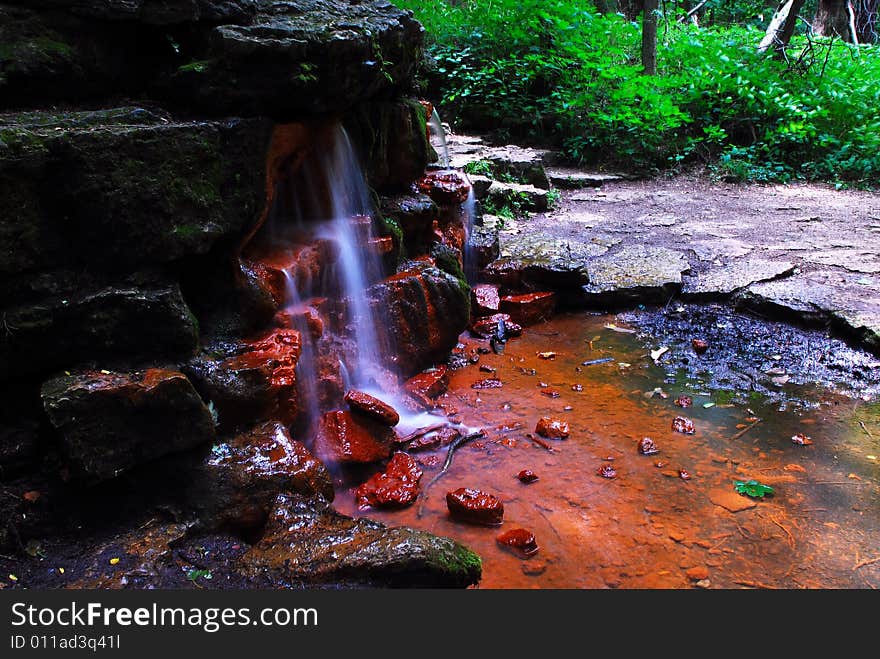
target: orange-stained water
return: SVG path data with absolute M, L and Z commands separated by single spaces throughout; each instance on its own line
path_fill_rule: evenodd
M 485 427 L 488 438 L 459 448 L 449 471 L 410 508 L 398 511 L 356 510 L 350 490 L 338 492 L 336 507 L 349 514 L 370 516 L 392 525 L 406 525 L 453 537 L 475 550 L 483 558 L 482 588 L 656 588 L 699 587 L 862 588 L 880 585 L 880 553 L 880 406 L 819 391 L 798 393 L 819 405 L 789 406 L 758 402 L 702 407 L 712 399 L 680 384 L 664 384 L 665 375 L 635 338 L 603 328 L 615 318 L 573 313 L 527 329 L 521 338 L 509 340 L 504 354 L 483 354 L 479 363 L 497 368 L 494 376 L 473 365 L 453 372 L 450 391 L 440 399 L 445 406 L 457 409 L 464 425 Z M 506 508 L 502 527 L 482 528 L 452 521 L 446 512 L 445 493 L 460 487 L 478 488 L 500 497 Z M 566 440 L 544 440 L 555 449 L 550 453 L 526 437 L 545 414 L 569 421 L 572 436 Z M 534 532 L 540 550 L 524 559 L 497 545 L 495 536 L 519 526 Z M 753 501 L 735 493 L 733 481 L 752 479 L 775 487 L 775 496 Z M 697 424 L 694 436 L 672 432 L 672 419 L 682 414 Z M 661 453 L 644 457 L 637 452 L 637 441 L 646 435 L 654 439 Z M 503 388 L 475 390 L 469 385 L 488 376 L 502 379 Z M 612 458 L 617 478 L 605 480 L 595 472 Z M 521 484 L 515 475 L 528 468 L 540 477 L 532 484 Z M 694 406 L 683 410 L 672 403 L 681 393 L 693 396 Z M 799 447 L 790 440 L 798 432 L 812 437 L 813 445 Z M 424 467 L 423 489 L 440 469 Z M 613 357 L 610 363 L 579 367 L 582 361 Z M 548 385 L 562 394 L 553 399 L 540 392 Z M 555 360 L 539 359 L 537 352 L 556 351 Z M 520 423 L 523 428 L 502 433 L 495 428 Z M 734 439 L 755 416 L 762 421 Z M 659 386 L 669 397 L 645 397 Z M 488 343 L 464 338 L 469 350 Z M 679 477 L 679 468 L 689 473 L 689 481 Z M 443 460 L 446 448 L 435 453 Z

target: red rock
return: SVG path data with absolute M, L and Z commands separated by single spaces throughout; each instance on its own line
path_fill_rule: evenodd
M 674 401 L 675 405 L 683 408 L 687 408 L 691 406 L 693 402 L 691 396 L 681 395 Z
M 692 420 L 678 415 L 672 422 L 672 430 L 684 434 L 695 434 L 695 426 Z
M 686 470 L 681 468 L 679 469 L 678 470 L 678 476 L 683 480 L 688 480 L 692 479 L 690 473 Z
M 472 389 L 494 389 L 501 388 L 503 385 L 502 381 L 496 378 L 487 378 L 473 383 L 471 386 Z
M 449 444 L 458 439 L 461 435 L 460 431 L 451 426 L 447 426 L 433 433 L 430 433 L 414 440 L 406 447 L 408 451 L 415 452 L 429 450 L 433 450 Z
M 482 525 L 494 526 L 502 523 L 504 510 L 502 502 L 496 496 L 475 489 L 467 488 L 460 488 L 446 494 L 446 501 L 449 512 L 452 517 L 461 521 Z
M 552 315 L 556 305 L 556 295 L 551 292 L 540 292 L 518 295 L 510 295 L 502 297 L 500 307 L 502 312 L 509 314 L 513 321 L 524 326 L 534 324 L 548 318 Z
M 648 437 L 644 437 L 639 441 L 638 446 L 638 450 L 640 454 L 645 455 L 652 455 L 658 453 L 659 449 L 656 444 L 652 439 Z
M 319 281 L 326 266 L 335 262 L 338 257 L 338 247 L 330 240 L 316 240 L 307 245 L 301 245 L 268 251 L 261 250 L 246 255 L 244 265 L 254 276 L 258 285 L 270 293 L 276 304 L 280 306 L 288 300 L 287 288 L 290 281 Z
M 692 345 L 693 349 L 696 354 L 701 355 L 705 353 L 708 349 L 709 345 L 705 340 L 695 338 L 692 341 Z
M 561 394 L 558 390 L 550 387 L 545 387 L 541 389 L 541 394 L 547 396 L 551 398 L 559 398 Z
M 332 411 L 324 414 L 315 441 L 315 450 L 324 462 L 341 463 L 359 463 L 363 464 L 381 461 L 391 455 L 391 446 L 395 436 L 394 431 L 386 426 L 361 416 L 356 417 L 349 411 Z
M 539 550 L 535 537 L 532 532 L 522 528 L 516 528 L 505 532 L 497 536 L 496 540 L 499 545 L 513 549 L 518 553 L 524 556 L 531 556 Z
M 344 399 L 352 411 L 356 411 L 366 415 L 388 426 L 394 426 L 398 424 L 400 420 L 399 413 L 390 405 L 364 392 L 356 390 L 349 390 L 345 395 Z
M 617 477 L 617 470 L 610 464 L 606 464 L 599 467 L 597 471 L 597 475 L 607 479 L 612 479 Z
M 355 496 L 358 506 L 363 509 L 369 507 L 379 507 L 398 508 L 407 506 L 415 501 L 419 493 L 419 481 L 422 475 L 422 471 L 410 456 L 402 452 L 396 452 L 383 473 L 376 474 L 355 490 Z
M 490 315 L 498 313 L 500 308 L 500 296 L 498 286 L 490 284 L 478 284 L 473 286 L 471 291 L 472 313 L 476 316 Z
M 575 384 L 571 385 L 571 390 L 575 392 L 582 392 L 584 389 L 583 385 L 579 384 Z
M 403 388 L 409 393 L 430 399 L 438 397 L 447 391 L 449 384 L 448 368 L 444 365 L 438 365 L 415 376 L 406 381 Z
M 522 482 L 528 484 L 532 483 L 538 480 L 539 478 L 532 470 L 524 469 L 518 473 L 517 478 Z
M 703 566 L 696 566 L 687 570 L 686 574 L 689 579 L 693 581 L 700 581 L 709 578 L 709 571 L 707 567 Z
M 794 444 L 801 445 L 810 445 L 814 443 L 811 438 L 801 433 L 799 433 L 792 436 L 791 440 Z
M 467 198 L 471 188 L 470 184 L 463 174 L 453 171 L 433 171 L 427 173 L 417 184 L 418 189 L 429 196 L 438 205 L 462 204 Z
M 550 417 L 541 417 L 537 423 L 535 432 L 543 437 L 554 439 L 565 439 L 569 437 L 570 433 L 570 427 L 568 422 Z
M 393 239 L 391 236 L 384 236 L 382 237 L 373 238 L 368 240 L 369 249 L 374 253 L 380 256 L 384 256 L 392 252 L 394 248 Z
M 512 322 L 508 314 L 495 314 L 488 317 L 480 318 L 471 325 L 470 330 L 474 335 L 483 338 L 490 338 L 496 335 L 498 328 L 498 323 L 503 319 L 505 323 L 505 329 L 508 337 L 516 337 L 522 335 L 522 328 L 519 324 Z

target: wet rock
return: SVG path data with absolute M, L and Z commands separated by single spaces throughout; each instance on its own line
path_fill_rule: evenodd
M 466 176 L 460 172 L 449 170 L 429 171 L 417 184 L 417 188 L 423 193 L 428 195 L 433 201 L 442 206 L 449 206 L 465 203 L 472 188 Z
M 138 465 L 160 457 L 212 442 L 215 436 L 214 423 L 210 413 L 186 376 L 177 371 L 155 368 L 131 373 L 83 371 L 49 380 L 42 387 L 43 404 L 52 424 L 58 432 L 64 450 L 74 471 L 89 481 L 107 480 Z
M 66 271 L 54 271 L 35 276 L 11 277 L 0 281 L 0 314 L 6 327 L 11 329 L 0 344 L 0 382 L 29 375 L 45 374 L 83 362 L 125 355 L 129 359 L 169 360 L 192 355 L 198 342 L 198 330 L 195 319 L 183 299 L 179 286 L 162 274 L 140 273 L 122 277 Z
M 673 431 L 684 434 L 692 434 L 696 433 L 693 421 L 685 417 L 678 416 L 673 419 L 672 426 Z
M 617 477 L 618 473 L 614 466 L 610 464 L 606 464 L 600 466 L 597 470 L 597 475 L 607 479 L 613 479 Z
M 460 488 L 446 494 L 447 507 L 451 516 L 455 519 L 472 524 L 492 526 L 499 525 L 503 522 L 504 507 L 502 503 L 496 496 L 475 489 L 467 488 Z
M 709 345 L 705 340 L 695 338 L 692 341 L 692 348 L 696 354 L 701 355 L 705 353 L 708 349 Z
M 430 450 L 434 450 L 450 444 L 461 436 L 460 431 L 450 425 L 433 432 L 422 436 L 409 443 L 406 448 L 409 452 L 414 452 Z
M 596 188 L 608 183 L 612 183 L 624 180 L 624 176 L 614 174 L 587 172 L 574 169 L 554 168 L 547 170 L 547 173 L 550 183 L 559 188 L 566 189 L 577 189 L 589 187 Z
M 394 221 L 402 233 L 402 237 L 406 253 L 415 255 L 428 253 L 433 237 L 433 222 L 439 218 L 439 211 L 437 206 L 431 198 L 423 194 L 407 194 L 382 199 L 380 209 L 383 216 Z
M 186 256 L 206 254 L 220 239 L 236 237 L 259 212 L 264 200 L 263 161 L 272 125 L 257 119 L 231 122 L 177 122 L 138 107 L 59 114 L 35 112 L 0 117 L 0 196 L 8 200 L 9 211 L 0 220 L 0 273 L 14 274 L 29 271 L 79 267 L 86 264 L 99 271 L 115 266 L 131 272 L 133 266 L 174 261 Z
M 755 500 L 738 494 L 734 490 L 723 488 L 715 488 L 708 491 L 708 496 L 711 502 L 715 505 L 725 509 L 732 513 L 736 513 L 756 507 L 757 503 Z
M 385 329 L 394 349 L 392 360 L 401 372 L 408 375 L 445 358 L 449 351 L 457 344 L 459 335 L 467 325 L 469 308 L 469 293 L 466 283 L 443 271 L 426 263 L 411 262 L 404 265 L 401 272 L 371 287 L 367 293 L 375 310 L 385 321 Z
M 545 387 L 541 389 L 541 394 L 546 396 L 550 398 L 558 398 L 562 395 L 558 390 L 550 387 Z
M 675 405 L 682 408 L 686 408 L 690 407 L 693 403 L 692 397 L 685 395 L 678 396 L 674 402 Z
M 700 581 L 705 580 L 709 578 L 709 571 L 707 567 L 703 566 L 697 566 L 690 568 L 686 572 L 686 577 L 692 581 Z
M 392 427 L 397 425 L 400 420 L 399 413 L 390 405 L 364 392 L 356 390 L 349 390 L 345 395 L 344 399 L 352 411 L 360 412 L 379 422 Z
M 220 428 L 225 431 L 244 424 L 273 417 L 291 424 L 299 412 L 296 384 L 296 365 L 301 349 L 301 337 L 295 329 L 274 329 L 264 335 L 235 346 L 230 356 L 218 359 L 204 354 L 189 362 L 184 369 L 206 401 L 210 401 L 217 411 Z
M 265 523 L 277 495 L 284 492 L 293 492 L 308 497 L 320 496 L 332 502 L 334 495 L 333 485 L 327 469 L 302 443 L 293 439 L 285 427 L 277 422 L 271 421 L 256 426 L 226 441 L 215 445 L 203 466 L 193 473 L 188 500 L 196 504 L 201 528 L 222 528 L 240 532 L 250 532 L 260 528 Z
M 356 417 L 351 411 L 329 411 L 322 416 L 319 430 L 315 440 L 314 451 L 327 464 L 367 464 L 384 460 L 391 455 L 392 444 L 396 436 L 393 430 L 384 424 L 373 421 L 360 415 Z
M 877 290 L 877 282 L 874 278 L 857 273 L 825 270 L 799 274 L 784 280 L 753 284 L 739 295 L 737 304 L 760 312 L 805 324 L 822 326 L 829 324 L 844 334 L 853 338 L 876 354 L 880 354 L 880 302 L 875 295 L 864 295 L 866 287 L 858 281 L 869 281 L 868 290 Z
M 406 528 L 392 528 L 368 519 L 354 519 L 337 513 L 325 502 L 288 495 L 278 495 L 263 538 L 243 556 L 240 563 L 242 572 L 254 576 L 266 574 L 279 583 L 294 584 L 318 584 L 414 587 L 465 587 L 477 583 L 481 575 L 481 563 L 478 556 L 463 546 L 449 539 Z
M 431 368 L 407 380 L 404 385 L 404 389 L 409 393 L 417 396 L 421 398 L 433 399 L 441 395 L 446 392 L 449 386 L 449 381 L 448 368 L 442 364 Z
M 541 417 L 537 423 L 535 432 L 542 437 L 553 439 L 565 439 L 569 437 L 570 433 L 570 427 L 568 422 L 550 417 Z
M 539 548 L 533 533 L 524 528 L 516 528 L 507 531 L 497 536 L 496 542 L 503 547 L 510 548 L 520 555 L 526 557 L 533 555 L 538 552 Z
M 499 324 L 503 319 L 504 323 L 504 332 L 507 337 L 516 337 L 522 335 L 522 327 L 518 324 L 513 322 L 508 314 L 494 314 L 488 317 L 479 318 L 471 325 L 470 330 L 474 335 L 483 338 L 488 338 L 497 337 L 499 330 Z
M 685 469 L 679 467 L 678 472 L 678 476 L 681 480 L 685 480 L 686 481 L 691 479 L 691 477 L 690 472 Z
M 711 269 L 707 272 L 687 278 L 683 287 L 683 294 L 690 297 L 704 299 L 727 296 L 754 283 L 785 277 L 792 274 L 795 267 L 793 263 L 785 261 L 773 261 L 761 259 L 736 260 L 722 267 Z
M 812 439 L 802 433 L 797 433 L 790 438 L 793 444 L 804 446 L 813 444 Z
M 548 200 L 547 189 L 542 189 L 529 184 L 509 183 L 494 181 L 487 191 L 486 196 L 496 207 L 508 206 L 515 202 L 524 210 L 536 212 L 546 211 L 548 207 Z
M 497 389 L 502 387 L 503 385 L 502 381 L 496 378 L 489 378 L 474 382 L 471 386 L 472 389 Z
M 476 225 L 472 227 L 471 233 L 468 237 L 467 242 L 469 253 L 475 256 L 476 268 L 480 270 L 484 269 L 492 262 L 499 257 L 500 251 L 500 247 L 499 236 L 497 228 L 484 225 Z
M 471 306 L 472 314 L 479 316 L 490 316 L 499 312 L 501 302 L 498 287 L 491 284 L 477 284 L 471 288 Z
M 524 469 L 517 474 L 517 478 L 523 483 L 528 484 L 532 483 L 538 480 L 539 478 L 532 470 Z
M 682 282 L 682 273 L 689 269 L 689 262 L 682 252 L 660 247 L 638 245 L 624 247 L 617 252 L 595 259 L 588 264 L 589 283 L 583 287 L 585 299 L 594 303 L 608 303 L 666 301 L 673 294 L 680 290 Z
M 393 455 L 384 472 L 376 474 L 355 490 L 355 498 L 359 508 L 364 509 L 369 507 L 392 508 L 399 508 L 407 506 L 415 501 L 419 493 L 419 481 L 423 473 L 413 459 L 405 453 L 398 452 Z
M 649 437 L 645 437 L 638 441 L 638 452 L 642 455 L 653 455 L 659 453 L 659 449 L 653 439 Z
M 501 311 L 510 315 L 511 319 L 518 324 L 525 326 L 531 325 L 551 317 L 556 306 L 556 296 L 551 291 L 518 295 L 512 295 L 504 296 L 501 300 Z

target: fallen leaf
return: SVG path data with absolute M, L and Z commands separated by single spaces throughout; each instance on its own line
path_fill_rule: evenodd
M 656 362 L 670 349 L 665 346 L 658 349 L 651 351 L 650 355 L 653 361 Z
M 708 402 L 703 404 L 703 408 L 707 409 L 711 408 L 715 406 L 715 403 L 713 402 Z
M 112 565 L 117 565 L 120 561 L 121 560 L 117 557 L 114 557 L 109 559 L 109 564 Z
M 734 481 L 734 485 L 737 492 L 748 496 L 752 498 L 762 498 L 766 495 L 772 495 L 776 493 L 771 486 L 763 484 L 756 480 L 750 480 L 748 481 Z
M 800 465 L 794 463 L 785 465 L 783 469 L 790 472 L 806 473 L 806 469 Z
M 813 444 L 811 438 L 801 433 L 799 433 L 792 436 L 791 439 L 792 442 L 797 445 L 802 445 L 804 446 Z
M 17 576 L 13 574 L 9 574 L 8 577 L 10 581 L 17 582 L 18 580 Z
M 623 328 L 619 327 L 614 324 L 608 324 L 604 325 L 604 328 L 610 330 L 621 333 L 631 334 L 635 334 L 636 330 L 629 329 L 627 328 Z
M 549 360 L 555 359 L 558 353 L 550 351 L 544 352 L 538 352 L 537 355 L 540 359 Z
M 22 496 L 25 500 L 32 503 L 37 501 L 41 496 L 41 492 L 34 490 L 25 492 Z

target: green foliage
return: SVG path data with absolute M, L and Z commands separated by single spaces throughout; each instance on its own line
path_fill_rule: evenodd
M 188 579 L 194 583 L 200 578 L 206 579 L 208 580 L 212 579 L 212 574 L 210 570 L 202 569 L 198 569 L 192 568 L 187 570 L 186 574 Z
M 464 167 L 464 171 L 468 174 L 485 176 L 490 177 L 492 176 L 492 162 L 485 160 L 468 162 Z
M 439 91 L 442 111 L 462 126 L 496 130 L 502 138 L 517 136 L 557 144 L 572 161 L 647 171 L 704 163 L 721 179 L 758 181 L 827 180 L 849 185 L 874 186 L 880 173 L 880 51 L 876 45 L 854 49 L 838 40 L 794 38 L 786 62 L 755 52 L 774 4 L 745 0 L 732 3 L 710 2 L 701 27 L 661 19 L 657 76 L 643 76 L 639 57 L 640 25 L 619 15 L 600 15 L 591 4 L 569 0 L 467 0 L 453 4 L 424 0 L 398 0 L 397 4 L 413 10 L 428 30 L 428 49 L 434 63 L 428 74 L 432 88 Z
M 553 188 L 547 191 L 547 197 L 548 207 L 552 209 L 556 207 L 561 199 L 561 194 L 558 189 Z
M 734 481 L 734 485 L 736 490 L 739 494 L 743 494 L 753 498 L 762 498 L 766 495 L 773 495 L 775 492 L 771 486 L 763 484 L 755 480 L 751 480 L 747 481 Z

